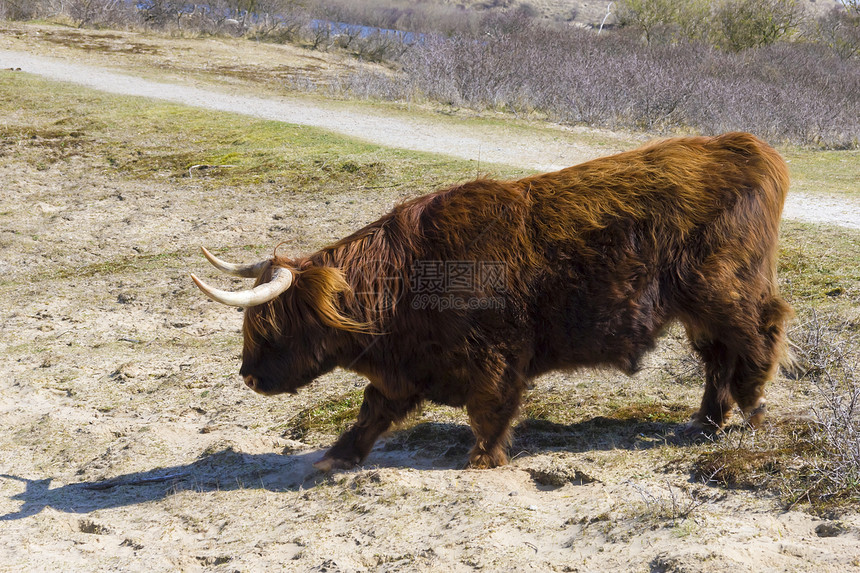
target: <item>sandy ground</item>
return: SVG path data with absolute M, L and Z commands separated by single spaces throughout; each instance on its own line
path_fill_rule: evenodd
M 256 244 L 296 239 L 304 227 L 319 226 L 336 236 L 348 232 L 352 197 L 302 197 L 292 229 L 270 227 L 275 198 L 252 197 L 257 208 L 236 208 L 249 198 L 227 192 L 200 210 L 202 193 L 191 179 L 179 185 L 119 182 L 102 173 L 89 173 L 73 161 L 37 171 L 9 161 L 0 165 L 2 234 L 0 269 L 8 284 L 0 290 L 3 372 L 0 387 L 0 571 L 646 571 L 655 572 L 790 571 L 827 572 L 860 571 L 860 516 L 850 513 L 823 519 L 798 510 L 784 511 L 766 494 L 713 487 L 690 477 L 689 462 L 662 447 L 673 433 L 664 423 L 611 424 L 600 418 L 539 429 L 520 424 L 510 466 L 489 471 L 462 470 L 471 437 L 461 412 L 429 409 L 379 442 L 361 469 L 324 475 L 311 468 L 332 436 L 294 436 L 285 431 L 297 411 L 364 386 L 360 377 L 338 371 L 293 398 L 271 399 L 251 394 L 236 376 L 241 316 L 203 299 L 188 282 L 187 271 L 205 265 L 198 255 L 161 268 L 158 252 L 191 252 L 195 245 Z M 545 169 L 591 157 L 596 148 L 538 138 L 507 147 L 485 132 L 320 105 L 144 81 L 121 73 L 1 51 L 0 64 L 92 86 L 326 127 L 388 144 Z M 537 388 L 588 408 L 589 396 L 645 396 L 695 405 L 700 388 L 674 384 L 653 388 L 613 373 L 548 375 Z M 858 209 L 833 201 L 820 216 L 858 227 Z M 772 387 L 773 404 L 790 404 L 800 390 L 778 382 Z M 104 277 L 98 273 L 100 260 L 125 258 L 135 262 Z M 382 211 L 393 197 L 379 194 L 375 207 Z M 795 216 L 808 215 L 813 206 L 800 204 Z

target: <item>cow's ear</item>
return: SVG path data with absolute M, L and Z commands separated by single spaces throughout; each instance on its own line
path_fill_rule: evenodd
M 352 332 L 370 332 L 372 329 L 370 324 L 358 321 L 346 315 L 341 307 L 342 293 L 352 297 L 352 289 L 340 269 L 324 266 L 310 266 L 300 271 L 295 287 L 297 293 L 302 299 L 317 315 L 322 323 L 336 329 Z

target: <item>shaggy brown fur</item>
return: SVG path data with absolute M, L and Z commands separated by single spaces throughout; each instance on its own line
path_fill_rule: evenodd
M 733 133 L 721 136 L 672 139 L 558 171 L 514 181 L 477 180 L 408 201 L 347 238 L 300 260 L 272 259 L 272 266 L 287 266 L 297 273 L 293 287 L 270 304 L 247 309 L 242 372 L 249 386 L 262 393 L 292 392 L 338 365 L 363 374 L 370 380 L 356 424 L 326 453 L 318 468 L 349 467 L 365 459 L 378 435 L 425 400 L 466 407 L 477 440 L 469 460 L 475 468 L 505 464 L 511 424 L 529 380 L 549 370 L 593 366 L 614 366 L 630 374 L 668 322 L 680 319 L 706 368 L 705 396 L 689 427 L 697 432 L 722 427 L 734 402 L 754 424 L 762 419 L 764 408 L 763 385 L 774 373 L 784 348 L 783 324 L 791 310 L 778 294 L 775 270 L 779 219 L 788 186 L 787 166 L 773 149 L 749 134 Z M 501 280 L 475 280 L 446 285 L 421 284 L 421 272 L 437 269 L 450 281 L 457 266 L 481 270 L 486 263 L 505 265 Z M 467 304 L 443 309 L 454 294 Z

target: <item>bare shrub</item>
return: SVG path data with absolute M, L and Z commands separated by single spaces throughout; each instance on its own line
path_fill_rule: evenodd
M 401 57 L 409 47 L 402 34 L 396 31 L 380 30 L 373 30 L 368 33 L 361 36 L 354 43 L 353 50 L 356 55 L 364 60 L 378 62 L 395 60 Z
M 310 17 L 306 12 L 299 10 L 274 13 L 265 12 L 257 16 L 247 31 L 247 35 L 257 40 L 278 43 L 296 42 L 302 37 L 303 31 L 310 25 Z
M 736 51 L 770 45 L 795 32 L 800 26 L 806 16 L 804 8 L 799 0 L 723 0 L 715 10 L 715 19 L 718 24 L 719 43 L 729 49 Z
M 557 54 L 557 50 L 542 51 L 547 45 L 530 40 L 544 31 L 535 29 L 531 19 L 518 15 L 489 18 L 483 28 L 473 33 L 448 38 L 438 35 L 428 36 L 404 57 L 403 64 L 415 86 L 429 98 L 453 104 L 480 107 L 517 108 L 519 103 L 531 100 L 545 87 L 540 81 L 539 72 L 548 65 L 547 59 Z
M 685 109 L 689 125 L 709 134 L 735 130 L 751 131 L 775 142 L 810 144 L 836 148 L 846 148 L 858 145 L 860 124 L 857 120 L 860 81 L 855 64 L 845 62 L 814 45 L 804 44 L 781 44 L 738 54 L 726 54 L 715 51 L 698 51 L 702 58 L 692 61 L 689 77 L 694 86 L 694 93 Z
M 636 490 L 644 503 L 645 509 L 643 515 L 655 520 L 665 522 L 672 527 L 676 527 L 688 519 L 699 508 L 709 503 L 710 499 L 703 495 L 695 488 L 686 485 L 673 487 L 672 483 L 667 478 L 664 482 L 666 491 L 659 488 L 650 488 L 630 480 L 626 483 Z M 708 480 L 704 480 L 706 484 Z
M 184 4 L 181 0 L 150 0 L 140 4 L 139 16 L 141 21 L 144 25 L 156 28 L 160 28 L 172 22 L 183 12 Z
M 359 74 L 353 74 L 339 79 L 335 85 L 330 85 L 329 89 L 335 93 L 348 93 L 355 97 L 371 99 L 378 98 L 389 100 L 412 101 L 419 99 L 412 85 L 401 77 L 397 77 L 376 71 Z
M 795 351 L 805 370 L 804 378 L 810 381 L 818 391 L 818 400 L 812 408 L 812 432 L 821 454 L 811 460 L 816 480 L 803 495 L 824 499 L 829 497 L 860 494 L 860 380 L 858 362 L 860 351 L 860 337 L 857 330 L 857 325 L 836 316 L 822 316 L 813 310 L 808 317 L 791 335 L 796 344 Z
M 851 48 L 834 41 L 779 43 L 733 52 L 715 48 L 714 28 L 706 24 L 713 7 L 703 0 L 680 0 L 671 6 L 660 0 L 630 0 L 622 5 L 663 13 L 657 20 L 667 26 L 643 46 L 640 26 L 628 25 L 605 35 L 535 19 L 526 7 L 501 12 L 465 12 L 450 6 L 442 8 L 396 0 L 384 2 L 330 0 L 304 4 L 291 0 L 216 0 L 202 5 L 173 0 L 143 0 L 134 4 L 112 0 L 42 0 L 31 5 L 59 7 L 96 26 L 116 9 L 118 18 L 132 17 L 118 9 L 135 10 L 139 22 L 154 28 L 194 34 L 245 35 L 259 40 L 296 42 L 316 50 L 343 50 L 363 60 L 388 63 L 401 71 L 383 74 L 369 69 L 324 83 L 295 81 L 289 87 L 305 86 L 363 97 L 435 101 L 478 109 L 491 108 L 522 114 L 536 114 L 556 121 L 669 134 L 681 132 L 716 133 L 737 130 L 749 131 L 774 142 L 841 148 L 860 147 L 860 65 Z M 793 24 L 795 0 L 767 0 L 760 9 L 772 14 L 785 7 L 789 14 L 781 29 Z M 842 11 L 838 17 L 843 33 L 860 13 Z M 7 8 L 19 0 L 0 0 Z M 766 44 L 777 36 L 763 32 L 767 37 Z M 750 0 L 725 0 L 748 4 Z
M 332 31 L 332 35 L 334 39 L 334 45 L 344 50 L 349 50 L 352 43 L 356 40 L 361 37 L 364 32 L 365 27 L 359 25 L 336 22 L 327 22 L 326 25 Z
M 211 35 L 249 36 L 259 40 L 282 41 L 291 41 L 297 37 L 297 30 L 306 24 L 303 11 L 295 8 L 289 0 L 213 0 L 203 3 L 192 3 L 179 0 L 141 0 L 134 3 L 139 22 L 144 26 L 164 31 L 179 32 L 184 34 Z
M 33 18 L 39 14 L 40 6 L 36 3 L 25 0 L 0 0 L 0 19 L 17 20 L 25 20 Z
M 134 16 L 133 8 L 122 0 L 65 0 L 62 4 L 62 12 L 73 20 L 79 26 L 110 25 L 126 25 Z
M 860 10 L 851 11 L 835 8 L 817 20 L 813 28 L 814 33 L 820 42 L 832 49 L 838 56 L 844 59 L 860 56 Z
M 329 22 L 312 21 L 309 27 L 310 45 L 310 49 L 326 51 L 332 47 L 336 36 L 334 32 L 334 24 Z

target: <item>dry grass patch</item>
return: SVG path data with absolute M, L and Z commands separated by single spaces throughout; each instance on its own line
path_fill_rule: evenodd
M 719 436 L 713 444 L 705 446 L 706 451 L 698 456 L 693 464 L 693 475 L 698 481 L 717 484 L 723 487 L 757 490 L 764 489 L 779 490 L 788 486 L 791 476 L 798 476 L 805 464 L 804 460 L 815 451 L 812 431 L 807 422 L 773 420 L 765 423 L 762 428 L 754 432 L 746 428 L 735 426 Z
M 309 443 L 324 442 L 337 436 L 348 428 L 356 420 L 363 398 L 363 390 L 355 390 L 344 395 L 326 400 L 302 410 L 291 420 L 286 425 L 283 436 L 291 439 L 304 441 Z

